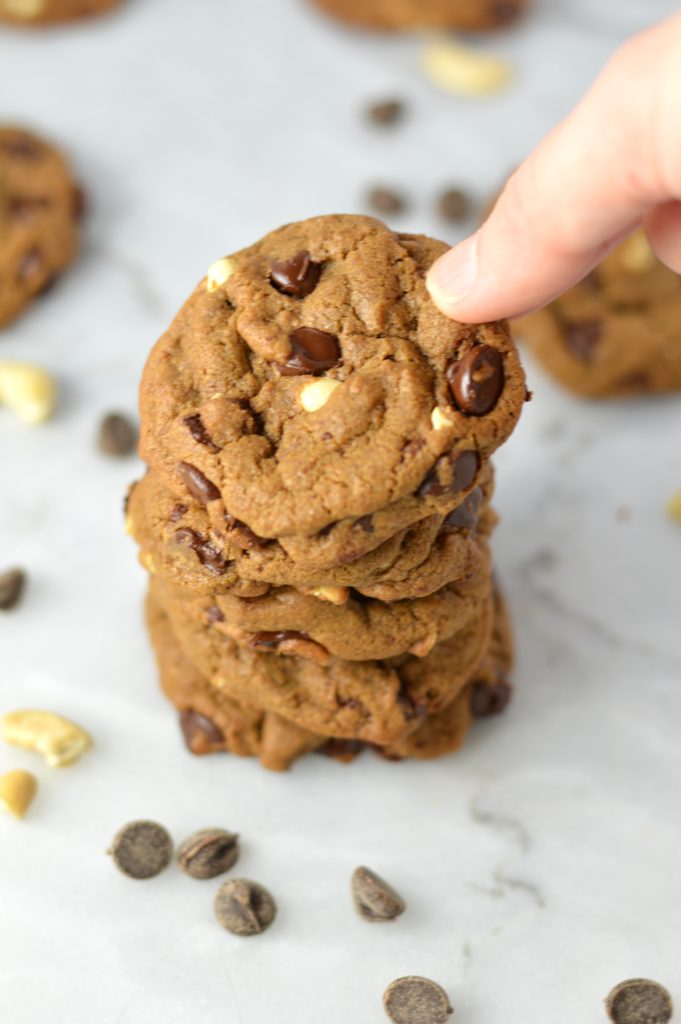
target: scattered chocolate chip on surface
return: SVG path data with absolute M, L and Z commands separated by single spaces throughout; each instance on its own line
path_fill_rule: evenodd
M 220 926 L 236 935 L 247 937 L 260 934 L 269 928 L 275 918 L 277 911 L 276 903 L 268 890 L 259 884 L 247 879 L 230 879 L 222 884 L 216 895 L 214 905 L 215 915 Z
M 454 1012 L 446 993 L 437 983 L 423 977 L 411 976 L 398 979 L 387 988 L 383 998 L 385 1011 L 394 1024 L 446 1024 L 450 1015 Z
M 406 203 L 402 195 L 392 189 L 385 187 L 375 187 L 370 189 L 367 195 L 367 202 L 369 206 L 375 213 L 383 215 L 394 215 L 402 213 L 406 208 Z
M 455 188 L 448 188 L 440 196 L 437 203 L 437 209 L 441 217 L 445 220 L 456 223 L 464 221 L 471 215 L 472 209 L 472 203 L 469 195 L 461 189 Z
M 120 413 L 112 412 L 103 417 L 100 423 L 97 442 L 99 450 L 108 455 L 115 456 L 125 456 L 131 454 L 136 447 L 138 434 L 136 427 L 130 418 Z
M 239 856 L 239 839 L 238 835 L 219 828 L 201 829 L 183 841 L 179 847 L 177 857 L 178 865 L 182 871 L 196 879 L 210 879 L 226 872 L 236 864 Z
M 668 1024 L 673 1014 L 673 1004 L 669 992 L 661 984 L 645 979 L 630 979 L 619 984 L 611 991 L 606 1000 L 606 1009 L 611 1020 L 616 1024 Z
M 371 922 L 381 922 L 392 921 L 403 913 L 406 908 L 406 904 L 402 897 L 383 878 L 364 866 L 360 866 L 354 872 L 352 878 L 352 891 L 355 908 L 362 918 Z
M 20 601 L 23 593 L 26 582 L 26 575 L 25 571 L 19 568 L 14 568 L 0 573 L 0 610 L 5 611 L 10 610 L 16 607 Z
M 370 104 L 366 109 L 366 116 L 370 123 L 383 127 L 388 126 L 393 126 L 402 120 L 406 111 L 406 106 L 404 102 L 398 99 L 387 99 Z
M 148 879 L 161 873 L 169 864 L 172 858 L 173 846 L 172 841 L 166 829 L 160 824 L 147 820 L 139 820 L 130 823 L 121 828 L 115 837 L 109 852 L 120 871 L 134 879 Z

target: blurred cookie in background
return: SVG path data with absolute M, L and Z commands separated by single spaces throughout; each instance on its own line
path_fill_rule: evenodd
M 119 5 L 123 0 L 0 0 L 0 21 L 10 22 L 27 25 L 40 25 L 80 19 L 102 14 Z
M 313 0 L 316 5 L 335 17 L 353 24 L 369 28 L 389 30 L 405 30 L 427 28 L 450 28 L 472 30 L 486 30 L 504 27 L 514 22 L 530 6 L 531 0 Z

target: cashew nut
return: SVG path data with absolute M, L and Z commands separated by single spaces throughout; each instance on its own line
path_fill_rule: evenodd
M 334 391 L 340 386 L 341 383 L 331 378 L 324 378 L 312 381 L 304 386 L 300 394 L 300 401 L 304 410 L 308 412 L 315 412 L 322 408 L 328 401 Z
M 428 45 L 423 58 L 423 67 L 426 74 L 434 84 L 445 90 L 459 95 L 475 97 L 493 93 L 504 87 L 512 76 L 511 67 L 506 61 L 495 55 L 457 43 L 445 42 L 436 42 Z
M 349 588 L 345 587 L 323 586 L 312 590 L 311 594 L 320 600 L 328 602 L 337 605 L 342 605 L 349 599 Z
M 24 816 L 34 798 L 37 791 L 37 780 L 34 775 L 27 771 L 21 770 L 14 770 L 0 776 L 0 806 L 8 812 L 19 818 Z
M 54 410 L 57 398 L 57 388 L 54 378 L 41 368 L 31 364 L 8 360 L 0 360 L 0 404 L 4 403 L 28 424 L 38 424 L 48 419 Z
M 620 252 L 621 261 L 625 269 L 632 273 L 643 273 L 650 270 L 655 266 L 656 260 L 655 254 L 643 231 L 638 231 L 623 243 Z
M 8 743 L 34 750 L 41 753 L 50 767 L 59 767 L 70 764 L 79 758 L 92 744 L 91 737 L 81 726 L 53 712 L 36 710 L 21 710 L 7 713 L 0 719 L 0 735 Z
M 446 417 L 439 407 L 435 407 L 431 415 L 431 421 L 433 429 L 437 431 L 453 425 L 451 420 Z
M 236 269 L 236 261 L 228 257 L 224 257 L 212 263 L 208 270 L 206 278 L 206 288 L 210 293 L 216 290 L 228 281 Z

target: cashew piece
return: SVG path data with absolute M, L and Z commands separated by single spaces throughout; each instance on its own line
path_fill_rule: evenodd
M 57 388 L 54 378 L 43 369 L 35 365 L 11 360 L 0 360 L 0 404 L 4 403 L 28 424 L 38 424 L 49 418 L 54 410 L 57 398 Z
M 91 737 L 81 726 L 53 712 L 36 710 L 21 710 L 7 713 L 0 719 L 0 734 L 7 743 L 34 750 L 41 753 L 50 767 L 59 767 L 70 764 L 79 758 L 92 744 Z
M 0 776 L 0 806 L 6 811 L 19 818 L 23 817 L 33 800 L 37 791 L 37 779 L 30 772 L 22 770 L 14 770 Z
M 446 41 L 438 41 L 428 45 L 423 57 L 423 67 L 427 76 L 433 83 L 446 91 L 463 96 L 476 97 L 493 93 L 506 86 L 512 76 L 511 66 L 503 59 L 493 54 L 458 43 L 453 43 Z
M 208 270 L 206 278 L 206 287 L 207 291 L 211 292 L 215 291 L 229 280 L 236 269 L 236 261 L 228 257 L 224 257 L 212 263 Z
M 438 431 L 453 425 L 453 421 L 446 417 L 439 407 L 435 407 L 431 415 L 431 423 L 434 430 Z
M 340 382 L 330 378 L 322 378 L 308 383 L 302 389 L 299 396 L 301 405 L 306 412 L 315 412 L 322 408 L 328 401 L 334 391 L 340 386 Z

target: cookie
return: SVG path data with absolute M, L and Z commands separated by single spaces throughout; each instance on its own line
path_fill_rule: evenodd
M 0 127 L 0 326 L 8 324 L 72 262 L 78 249 L 79 221 L 82 210 L 82 194 L 74 183 L 66 160 L 58 151 L 39 138 L 19 128 Z
M 546 371 L 573 393 L 590 398 L 620 397 L 681 390 L 681 346 L 678 339 L 681 328 L 681 279 L 657 259 L 642 232 L 637 232 L 608 255 L 588 277 L 545 308 L 517 321 L 518 332 Z
M 212 624 L 210 599 L 199 597 L 189 598 L 156 578 L 151 583 L 152 598 L 166 614 L 185 655 L 213 685 L 241 703 L 273 711 L 309 731 L 342 738 L 358 739 L 383 745 L 399 740 L 416 729 L 424 718 L 441 710 L 455 699 L 482 660 L 490 640 L 493 615 L 492 599 L 486 600 L 462 630 L 438 645 L 425 657 L 409 655 L 378 661 L 345 661 L 330 657 L 324 666 L 307 657 L 285 656 L 280 652 L 267 653 L 238 644 Z
M 514 22 L 529 6 L 529 0 L 314 0 L 318 7 L 343 21 L 369 28 L 393 30 L 404 30 L 430 28 L 449 28 L 471 30 L 482 30 L 499 28 Z
M 425 289 L 425 272 L 447 246 L 423 237 L 393 234 L 380 221 L 360 216 L 330 216 L 285 226 L 251 247 L 219 262 L 202 281 L 148 359 L 141 386 L 141 456 L 182 503 L 189 496 L 209 507 L 213 516 L 231 516 L 261 539 L 308 538 L 345 519 L 360 520 L 398 502 L 466 490 L 472 474 L 512 432 L 525 399 L 524 377 L 505 323 L 466 326 L 447 319 L 436 310 Z
M 0 20 L 26 25 L 42 25 L 85 18 L 102 14 L 119 5 L 122 0 L 0 0 Z

